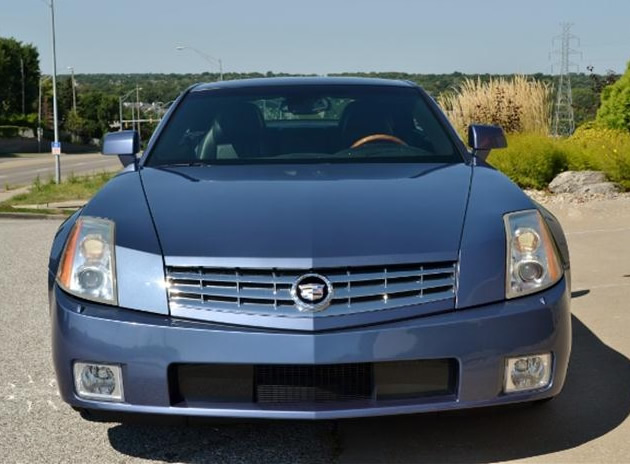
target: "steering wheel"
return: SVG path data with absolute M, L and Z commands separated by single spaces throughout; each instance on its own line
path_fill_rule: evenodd
M 405 142 L 399 138 L 392 135 L 384 134 L 373 134 L 362 138 L 354 142 L 351 146 L 352 149 L 358 148 L 366 144 L 381 141 L 394 143 L 403 146 L 408 146 Z

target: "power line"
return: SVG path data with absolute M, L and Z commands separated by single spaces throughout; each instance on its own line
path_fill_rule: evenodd
M 551 52 L 555 55 L 559 55 L 559 60 L 556 64 L 561 68 L 558 77 L 558 84 L 552 130 L 553 136 L 569 136 L 574 132 L 575 126 L 570 75 L 571 69 L 578 70 L 578 64 L 571 62 L 571 56 L 581 54 L 580 52 L 572 48 L 572 45 L 580 46 L 580 39 L 571 33 L 572 23 L 561 23 L 562 34 L 553 38 L 551 45 L 555 47 L 557 42 L 560 42 L 560 47 L 556 48 Z

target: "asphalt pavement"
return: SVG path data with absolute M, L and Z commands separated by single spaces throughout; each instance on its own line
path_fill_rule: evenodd
M 54 157 L 50 154 L 39 154 L 14 157 L 0 157 L 0 191 L 5 190 L 7 185 L 11 189 L 19 186 L 30 185 L 38 177 L 44 181 L 55 176 L 55 164 Z M 116 171 L 123 168 L 117 157 L 105 156 L 98 154 L 72 154 L 70 155 L 60 155 L 60 161 L 62 178 L 66 178 L 72 174 L 77 175 L 98 173 L 104 171 Z
M 58 398 L 51 361 L 46 283 L 48 250 L 59 220 L 0 220 L 0 462 L 215 462 L 264 463 L 327 462 L 352 463 L 384 462 L 391 463 L 450 462 L 461 463 L 514 462 L 577 463 L 630 462 L 630 338 L 630 202 L 628 198 L 577 205 L 552 205 L 568 233 L 573 265 L 573 353 L 566 387 L 559 397 L 539 407 L 520 406 L 446 413 L 328 422 L 261 422 L 195 426 L 128 425 L 88 423 Z

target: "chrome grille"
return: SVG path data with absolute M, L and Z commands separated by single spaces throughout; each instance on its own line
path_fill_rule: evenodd
M 166 266 L 169 303 L 172 312 L 185 307 L 189 308 L 263 315 L 277 315 L 299 317 L 321 317 L 401 307 L 454 298 L 456 282 L 456 262 L 441 262 L 441 263 L 313 269 L 256 269 Z M 320 313 L 301 313 L 296 310 L 290 291 L 292 284 L 301 276 L 311 272 L 327 277 L 333 285 L 334 294 L 331 305 Z

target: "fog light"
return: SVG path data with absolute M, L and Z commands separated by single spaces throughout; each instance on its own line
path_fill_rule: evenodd
M 508 358 L 506 365 L 504 391 L 508 393 L 512 392 L 533 390 L 543 388 L 549 385 L 551 377 L 551 353 L 545 354 L 519 357 L 515 358 Z
M 76 392 L 81 398 L 120 402 L 124 400 L 121 369 L 119 365 L 99 364 L 79 362 L 75 362 L 74 367 L 74 376 Z

